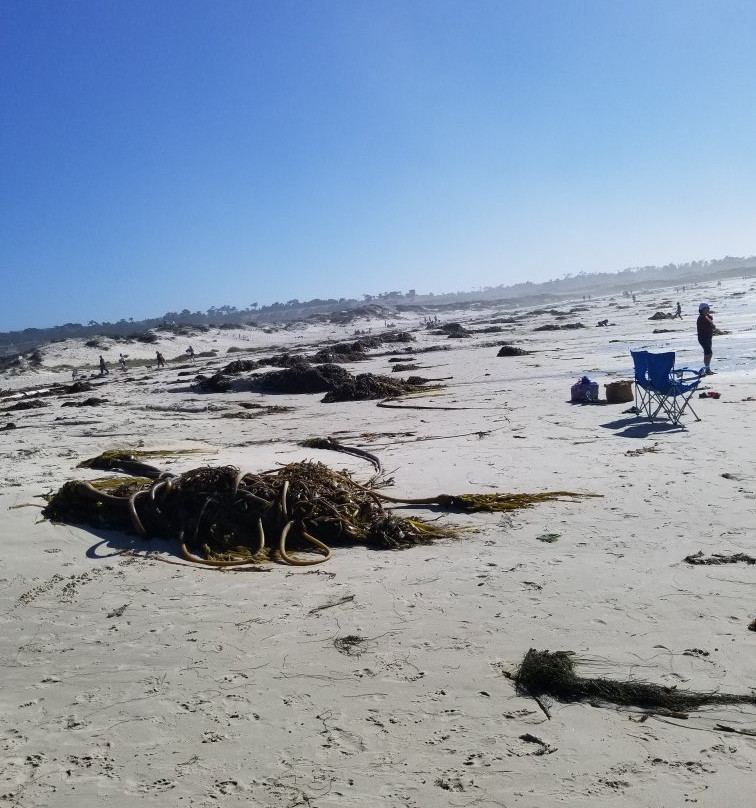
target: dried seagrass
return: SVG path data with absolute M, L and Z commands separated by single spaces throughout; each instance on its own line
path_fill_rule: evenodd
M 662 709 L 680 713 L 695 710 L 706 705 L 743 704 L 756 704 L 756 695 L 744 695 L 690 691 L 638 681 L 618 681 L 601 678 L 584 678 L 576 675 L 572 651 L 540 651 L 530 648 L 513 678 L 520 691 L 536 698 L 545 695 L 567 702 L 594 700 L 628 706 L 652 709 Z
M 321 463 L 299 462 L 259 474 L 246 473 L 232 466 L 196 468 L 178 476 L 167 474 L 123 453 L 107 453 L 84 463 L 90 467 L 139 473 L 139 477 L 68 482 L 56 493 L 49 495 L 43 514 L 51 520 L 179 540 L 182 556 L 189 561 L 219 567 L 275 560 L 296 565 L 320 564 L 331 556 L 331 546 L 363 545 L 377 549 L 398 549 L 460 534 L 460 528 L 439 527 L 417 518 L 402 518 L 386 511 L 383 503 L 430 505 L 447 510 L 470 512 L 510 510 L 568 496 L 586 496 L 569 492 L 526 494 L 440 496 L 420 499 L 402 499 L 377 492 L 375 481 L 369 486 L 360 485 L 345 473 L 336 473 Z M 309 552 L 306 558 L 291 553 Z

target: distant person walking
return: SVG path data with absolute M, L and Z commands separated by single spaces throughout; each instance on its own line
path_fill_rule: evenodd
M 195 353 L 193 348 L 191 345 L 187 348 L 186 353 L 188 357 L 189 357 L 191 361 L 195 361 L 194 360 Z
M 105 362 L 101 354 L 99 357 L 99 368 L 100 376 L 109 375 L 109 371 Z
M 157 351 L 156 350 L 157 367 L 160 368 L 164 368 L 166 365 L 166 361 L 164 357 L 161 352 Z
M 711 370 L 710 365 L 713 353 L 712 348 L 712 341 L 715 331 L 715 326 L 710 311 L 709 303 L 703 302 L 699 305 L 699 315 L 697 321 L 697 334 L 699 343 L 703 350 L 704 355 L 705 375 L 713 375 L 714 371 Z
M 125 372 L 127 368 L 126 367 L 126 356 L 122 354 L 119 354 L 119 358 L 118 363 L 121 370 L 121 371 Z
M 672 319 L 682 319 L 681 306 L 680 302 L 677 302 L 676 307 L 676 311 Z

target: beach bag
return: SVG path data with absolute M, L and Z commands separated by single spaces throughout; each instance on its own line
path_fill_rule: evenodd
M 571 402 L 593 402 L 598 401 L 598 383 L 590 380 L 587 376 L 583 376 L 580 380 L 571 387 Z
M 609 404 L 630 402 L 634 400 L 634 394 L 632 385 L 632 381 L 623 380 L 609 383 L 605 385 L 606 399 L 607 403 Z

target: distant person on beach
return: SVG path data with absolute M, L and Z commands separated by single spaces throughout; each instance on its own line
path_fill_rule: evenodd
M 709 303 L 703 302 L 699 306 L 699 315 L 697 321 L 697 334 L 699 343 L 703 349 L 704 355 L 705 375 L 711 375 L 715 372 L 711 370 L 710 365 L 712 357 L 712 340 L 715 330 L 715 326 L 710 311 Z
M 672 319 L 682 319 L 681 306 L 680 302 L 677 302 L 676 307 L 676 311 Z
M 125 372 L 126 370 L 126 356 L 122 354 L 119 354 L 119 358 L 118 363 L 121 370 Z
M 99 371 L 101 376 L 110 374 L 105 362 L 101 354 L 99 357 Z
M 194 359 L 195 353 L 193 348 L 191 345 L 187 348 L 186 353 L 187 355 L 190 359 L 192 362 Z
M 166 363 L 165 359 L 161 352 L 157 351 L 156 353 L 157 365 L 158 368 L 164 368 L 166 364 Z

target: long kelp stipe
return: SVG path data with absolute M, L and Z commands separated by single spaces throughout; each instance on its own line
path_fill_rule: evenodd
M 528 507 L 549 500 L 588 495 L 562 491 L 525 494 L 439 496 L 419 499 L 402 499 L 377 492 L 375 482 L 362 486 L 344 472 L 338 473 L 317 462 L 297 462 L 255 475 L 230 466 L 197 468 L 176 476 L 166 474 L 126 454 L 109 453 L 86 462 L 86 466 L 140 475 L 124 479 L 109 477 L 98 480 L 69 482 L 50 496 L 43 514 L 50 520 L 129 532 L 145 537 L 176 538 L 180 543 L 182 556 L 189 561 L 219 567 L 275 560 L 299 566 L 320 563 L 330 557 L 331 547 L 361 545 L 377 549 L 398 549 L 458 535 L 464 528 L 439 526 L 417 518 L 403 518 L 387 511 L 383 503 L 399 503 L 460 512 L 497 511 Z
M 708 693 L 686 690 L 639 681 L 618 681 L 602 678 L 580 678 L 575 671 L 574 654 L 568 651 L 540 651 L 531 648 L 526 654 L 513 678 L 519 690 L 533 697 L 549 696 L 564 702 L 572 702 L 590 700 L 649 709 L 661 709 L 672 712 L 683 713 L 711 705 L 746 704 L 756 704 L 756 695 L 743 695 L 720 693 Z

